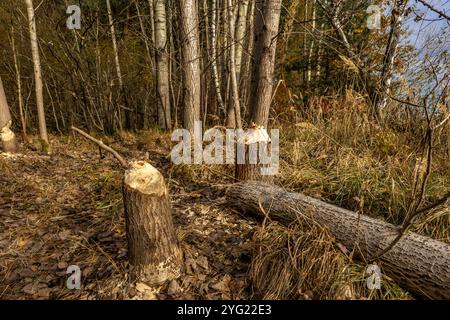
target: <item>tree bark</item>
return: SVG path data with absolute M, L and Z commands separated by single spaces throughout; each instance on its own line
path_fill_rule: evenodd
M 244 49 L 246 32 L 247 26 L 247 18 L 248 14 L 249 0 L 240 0 L 238 2 L 239 6 L 238 13 L 236 30 L 235 35 L 235 41 L 236 45 L 235 50 L 236 72 L 238 84 L 240 81 L 240 76 L 242 68 L 242 54 Z
M 184 86 L 185 90 L 184 105 L 184 125 L 186 129 L 193 131 L 195 121 L 200 121 L 200 114 L 201 92 L 200 85 L 201 81 L 200 72 L 200 59 L 199 36 L 198 15 L 197 0 L 180 0 L 182 27 L 183 42 L 182 46 L 183 58 Z
M 35 14 L 33 5 L 32 0 L 25 0 L 26 5 L 27 9 L 27 13 L 29 22 L 30 38 L 34 70 L 35 84 L 36 98 L 36 102 L 38 114 L 40 138 L 42 143 L 42 151 L 46 153 L 50 153 L 50 147 L 48 138 L 45 114 L 44 108 L 43 89 L 42 79 L 41 66 L 37 36 L 35 18 Z
M 387 247 L 398 234 L 398 228 L 389 223 L 352 212 L 298 193 L 290 193 L 279 187 L 258 182 L 245 182 L 231 186 L 227 193 L 227 199 L 230 205 L 235 207 L 244 212 L 256 214 L 260 217 L 265 217 L 266 212 L 269 217 L 285 224 L 293 223 L 299 216 L 309 218 L 330 230 L 338 242 L 342 243 L 349 251 L 355 253 L 355 257 L 363 261 L 368 261 L 378 253 Z M 402 287 L 417 296 L 438 299 L 450 299 L 450 245 L 409 231 L 397 244 L 380 259 L 384 272 Z M 261 211 L 263 207 L 265 214 Z
M 242 128 L 241 113 L 239 96 L 238 85 L 238 77 L 236 63 L 235 28 L 235 20 L 234 11 L 232 3 L 232 0 L 227 0 L 228 12 L 229 28 L 230 56 L 229 63 L 230 67 L 231 87 L 231 98 L 229 102 L 232 111 L 228 110 L 228 114 L 227 127 L 231 127 Z
M 168 191 L 161 173 L 149 164 L 142 161 L 132 163 L 130 169 L 125 172 L 123 191 L 128 247 L 128 253 L 131 266 L 131 274 L 132 278 L 154 285 L 176 278 L 182 273 L 183 257 L 174 229 Z
M 254 58 L 253 64 L 251 94 L 249 105 L 250 109 L 249 124 L 254 123 L 259 126 L 263 126 L 267 128 L 270 106 L 272 98 L 273 77 L 277 39 L 281 8 L 281 0 L 261 0 L 256 3 L 255 41 L 253 54 Z
M 167 45 L 168 47 L 167 36 L 167 25 L 165 0 L 155 0 L 154 10 L 155 26 L 155 36 L 156 58 L 157 87 L 157 91 L 159 100 L 158 107 L 159 105 L 158 116 L 159 124 L 162 128 L 170 130 L 171 128 L 171 110 L 169 88 L 169 75 L 168 54 Z
M 256 3 L 255 15 L 255 41 L 253 49 L 253 64 L 250 99 L 249 105 L 250 109 L 248 120 L 248 126 L 260 133 L 267 128 L 270 108 L 272 99 L 273 79 L 277 39 L 281 8 L 281 0 L 261 0 Z M 249 163 L 247 159 L 244 164 L 239 164 L 238 160 L 235 166 L 235 176 L 236 180 L 270 180 L 274 177 L 258 174 L 262 168 L 260 163 L 255 164 Z M 250 145 L 244 147 L 249 150 Z M 246 158 L 248 152 L 245 152 Z
M 16 138 L 14 133 L 11 129 L 12 123 L 11 117 L 3 85 L 1 78 L 0 79 L 0 141 L 3 147 L 3 151 L 13 153 L 17 151 L 17 143 Z

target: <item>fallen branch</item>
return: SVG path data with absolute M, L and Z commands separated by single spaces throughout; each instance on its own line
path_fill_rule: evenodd
M 110 147 L 106 145 L 100 140 L 96 139 L 80 129 L 77 128 L 73 126 L 70 128 L 74 131 L 75 131 L 87 139 L 95 143 L 101 148 L 110 153 L 118 160 L 123 168 L 126 169 L 129 167 L 126 160 L 116 151 Z

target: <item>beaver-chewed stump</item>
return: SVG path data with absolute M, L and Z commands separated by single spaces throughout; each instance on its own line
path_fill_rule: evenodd
M 168 192 L 164 179 L 160 172 L 148 163 L 143 161 L 136 161 L 131 164 L 129 169 L 125 172 L 123 194 L 127 234 L 129 262 L 131 266 L 130 273 L 132 279 L 142 281 L 154 285 L 176 278 L 181 274 L 183 257 L 175 232 Z

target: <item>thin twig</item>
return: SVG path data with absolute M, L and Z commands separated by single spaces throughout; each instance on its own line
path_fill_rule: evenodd
M 116 151 L 110 147 L 106 145 L 100 140 L 98 140 L 91 136 L 85 132 L 73 126 L 71 128 L 72 130 L 77 132 L 84 137 L 89 140 L 95 143 L 101 148 L 110 153 L 118 160 L 123 168 L 126 169 L 129 167 L 126 160 Z

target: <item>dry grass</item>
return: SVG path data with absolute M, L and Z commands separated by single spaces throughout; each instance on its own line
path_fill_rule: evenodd
M 413 187 L 417 177 L 426 169 L 421 161 L 420 132 L 417 125 L 405 123 L 395 112 L 387 120 L 400 126 L 413 129 L 404 131 L 376 127 L 368 121 L 368 113 L 362 98 L 349 91 L 342 98 L 316 99 L 309 113 L 303 117 L 296 117 L 297 123 L 279 120 L 272 126 L 280 128 L 281 138 L 281 172 L 277 182 L 289 189 L 304 193 L 360 213 L 381 218 L 395 224 L 401 224 L 413 198 Z M 255 297 L 266 299 L 411 299 L 410 295 L 401 289 L 390 279 L 383 275 L 381 290 L 367 290 L 366 280 L 369 275 L 365 273 L 367 266 L 350 260 L 338 247 L 326 230 L 307 221 L 298 221 L 287 228 L 272 222 L 260 229 L 254 238 L 256 245 L 250 273 Z M 443 196 L 450 188 L 450 175 L 443 131 L 439 132 L 435 143 L 433 167 L 426 190 L 425 203 L 432 203 Z M 450 243 L 450 209 L 447 205 L 423 215 L 415 223 L 412 230 Z
M 417 178 L 425 169 L 424 164 L 421 160 L 422 150 L 420 146 L 421 135 L 411 131 L 401 132 L 389 128 L 382 129 L 367 122 L 367 111 L 360 105 L 361 99 L 348 92 L 341 100 L 333 99 L 333 108 L 326 118 L 317 119 L 315 111 L 295 124 L 289 123 L 281 123 L 281 174 L 278 182 L 286 187 L 333 203 L 342 207 L 372 216 L 383 218 L 394 224 L 401 224 L 413 198 L 413 187 Z M 446 194 L 450 188 L 450 174 L 445 144 L 439 142 L 446 139 L 437 135 L 432 170 L 426 190 L 425 205 L 432 203 Z M 415 231 L 450 242 L 450 210 L 448 206 L 420 217 L 414 227 Z
M 253 297 L 263 299 L 335 299 L 339 300 L 358 299 L 410 299 L 411 297 L 386 276 L 382 276 L 380 290 L 368 290 L 366 283 L 369 274 L 365 274 L 367 266 L 353 262 L 337 245 L 333 237 L 323 228 L 307 220 L 299 220 L 287 228 L 276 223 L 272 222 L 258 230 L 254 237 L 256 247 L 249 275 L 252 281 L 254 293 Z

